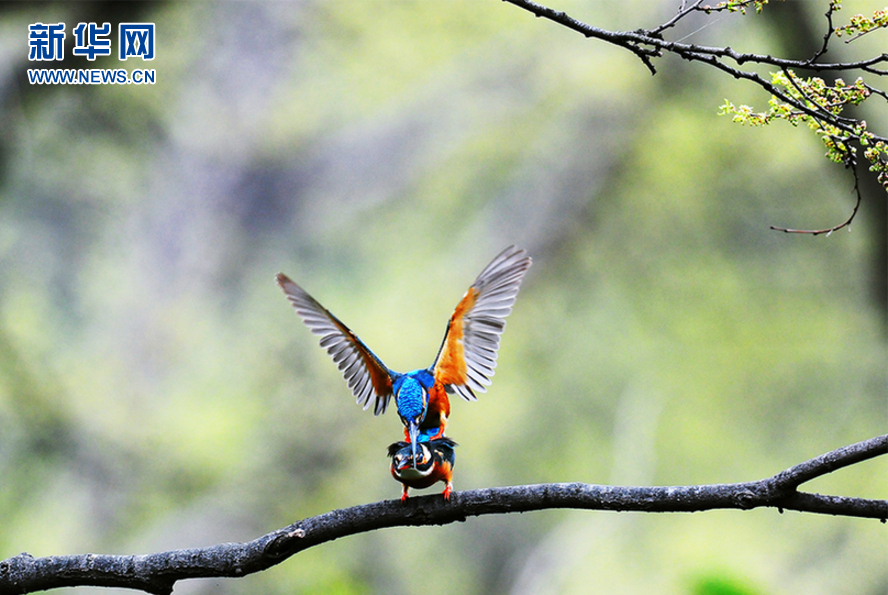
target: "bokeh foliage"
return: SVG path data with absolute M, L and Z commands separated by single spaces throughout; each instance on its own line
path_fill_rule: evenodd
M 851 230 L 825 238 L 795 237 L 768 231 L 768 224 L 821 227 L 844 220 L 854 201 L 848 176 L 824 159 L 817 141 L 786 127 L 749 130 L 716 115 L 724 98 L 753 93 L 736 82 L 667 58 L 654 78 L 628 53 L 584 40 L 499 2 L 383 2 L 51 4 L 8 5 L 0 15 L 3 149 L 0 230 L 0 555 L 151 551 L 247 539 L 310 515 L 400 494 L 388 473 L 384 448 L 401 434 L 396 416 L 373 417 L 355 406 L 341 378 L 274 285 L 273 273 L 286 271 L 352 327 L 395 370 L 431 363 L 450 311 L 484 263 L 510 242 L 526 247 L 536 259 L 508 324 L 494 386 L 476 403 L 454 402 L 450 433 L 458 442 L 455 489 L 555 481 L 636 484 L 683 484 L 754 480 L 836 447 L 886 432 L 888 371 L 883 305 L 871 299 L 873 253 L 881 230 L 865 204 Z M 768 511 L 663 516 L 560 511 L 470 520 L 458 526 L 389 530 L 349 538 L 305 552 L 267 572 L 240 580 L 184 582 L 176 593 L 508 593 L 877 594 L 888 588 L 885 527 L 873 522 Z M 156 86 L 32 87 L 23 82 L 29 22 L 125 19 L 157 23 Z M 561 6 L 589 22 L 616 29 L 662 20 L 667 5 L 574 2 Z M 869 461 L 811 485 L 829 493 L 886 498 L 886 462 Z M 745 20 L 726 18 L 694 34 L 704 44 L 729 35 L 759 52 L 772 50 L 765 13 Z

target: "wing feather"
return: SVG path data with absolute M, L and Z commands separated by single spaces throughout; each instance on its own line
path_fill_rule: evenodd
M 494 258 L 478 276 L 457 306 L 448 323 L 447 330 L 432 369 L 437 381 L 441 382 L 449 392 L 454 392 L 467 400 L 476 400 L 475 391 L 486 392 L 495 370 L 500 338 L 505 328 L 506 318 L 510 313 L 518 294 L 521 282 L 532 262 L 526 251 L 511 245 Z
M 464 399 L 468 401 L 476 401 L 477 397 L 471 389 L 466 385 L 453 385 L 454 392 L 460 396 Z
M 339 369 L 357 401 L 366 410 L 374 403 L 374 414 L 378 415 L 385 412 L 392 394 L 392 373 L 372 351 L 343 323 L 282 272 L 275 279 L 303 321 L 313 334 L 320 335 L 320 346 L 325 349 Z

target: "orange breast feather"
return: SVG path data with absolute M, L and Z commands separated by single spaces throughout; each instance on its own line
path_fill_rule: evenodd
M 450 401 L 442 383 L 436 381 L 429 391 L 429 399 L 427 415 L 420 427 L 425 429 L 445 426 L 451 410 Z

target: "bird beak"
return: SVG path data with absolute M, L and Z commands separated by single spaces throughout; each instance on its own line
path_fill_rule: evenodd
M 417 467 L 417 446 L 419 435 L 419 431 L 418 422 L 411 420 L 408 424 L 408 431 L 411 445 L 412 465 L 414 469 Z

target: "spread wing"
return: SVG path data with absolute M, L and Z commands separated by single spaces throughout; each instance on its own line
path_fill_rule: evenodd
M 467 400 L 477 400 L 474 391 L 486 392 L 494 372 L 501 335 L 518 293 L 520 284 L 532 261 L 524 250 L 511 245 L 498 255 L 479 275 L 457 306 L 448 323 L 447 331 L 432 368 L 437 381 L 441 382 L 449 392 L 455 392 Z
M 392 394 L 392 374 L 382 362 L 350 329 L 294 282 L 282 273 L 277 273 L 276 280 L 297 312 L 311 332 L 321 336 L 320 344 L 331 356 L 342 372 L 358 403 L 366 410 L 374 402 L 374 414 L 378 415 L 385 412 Z

